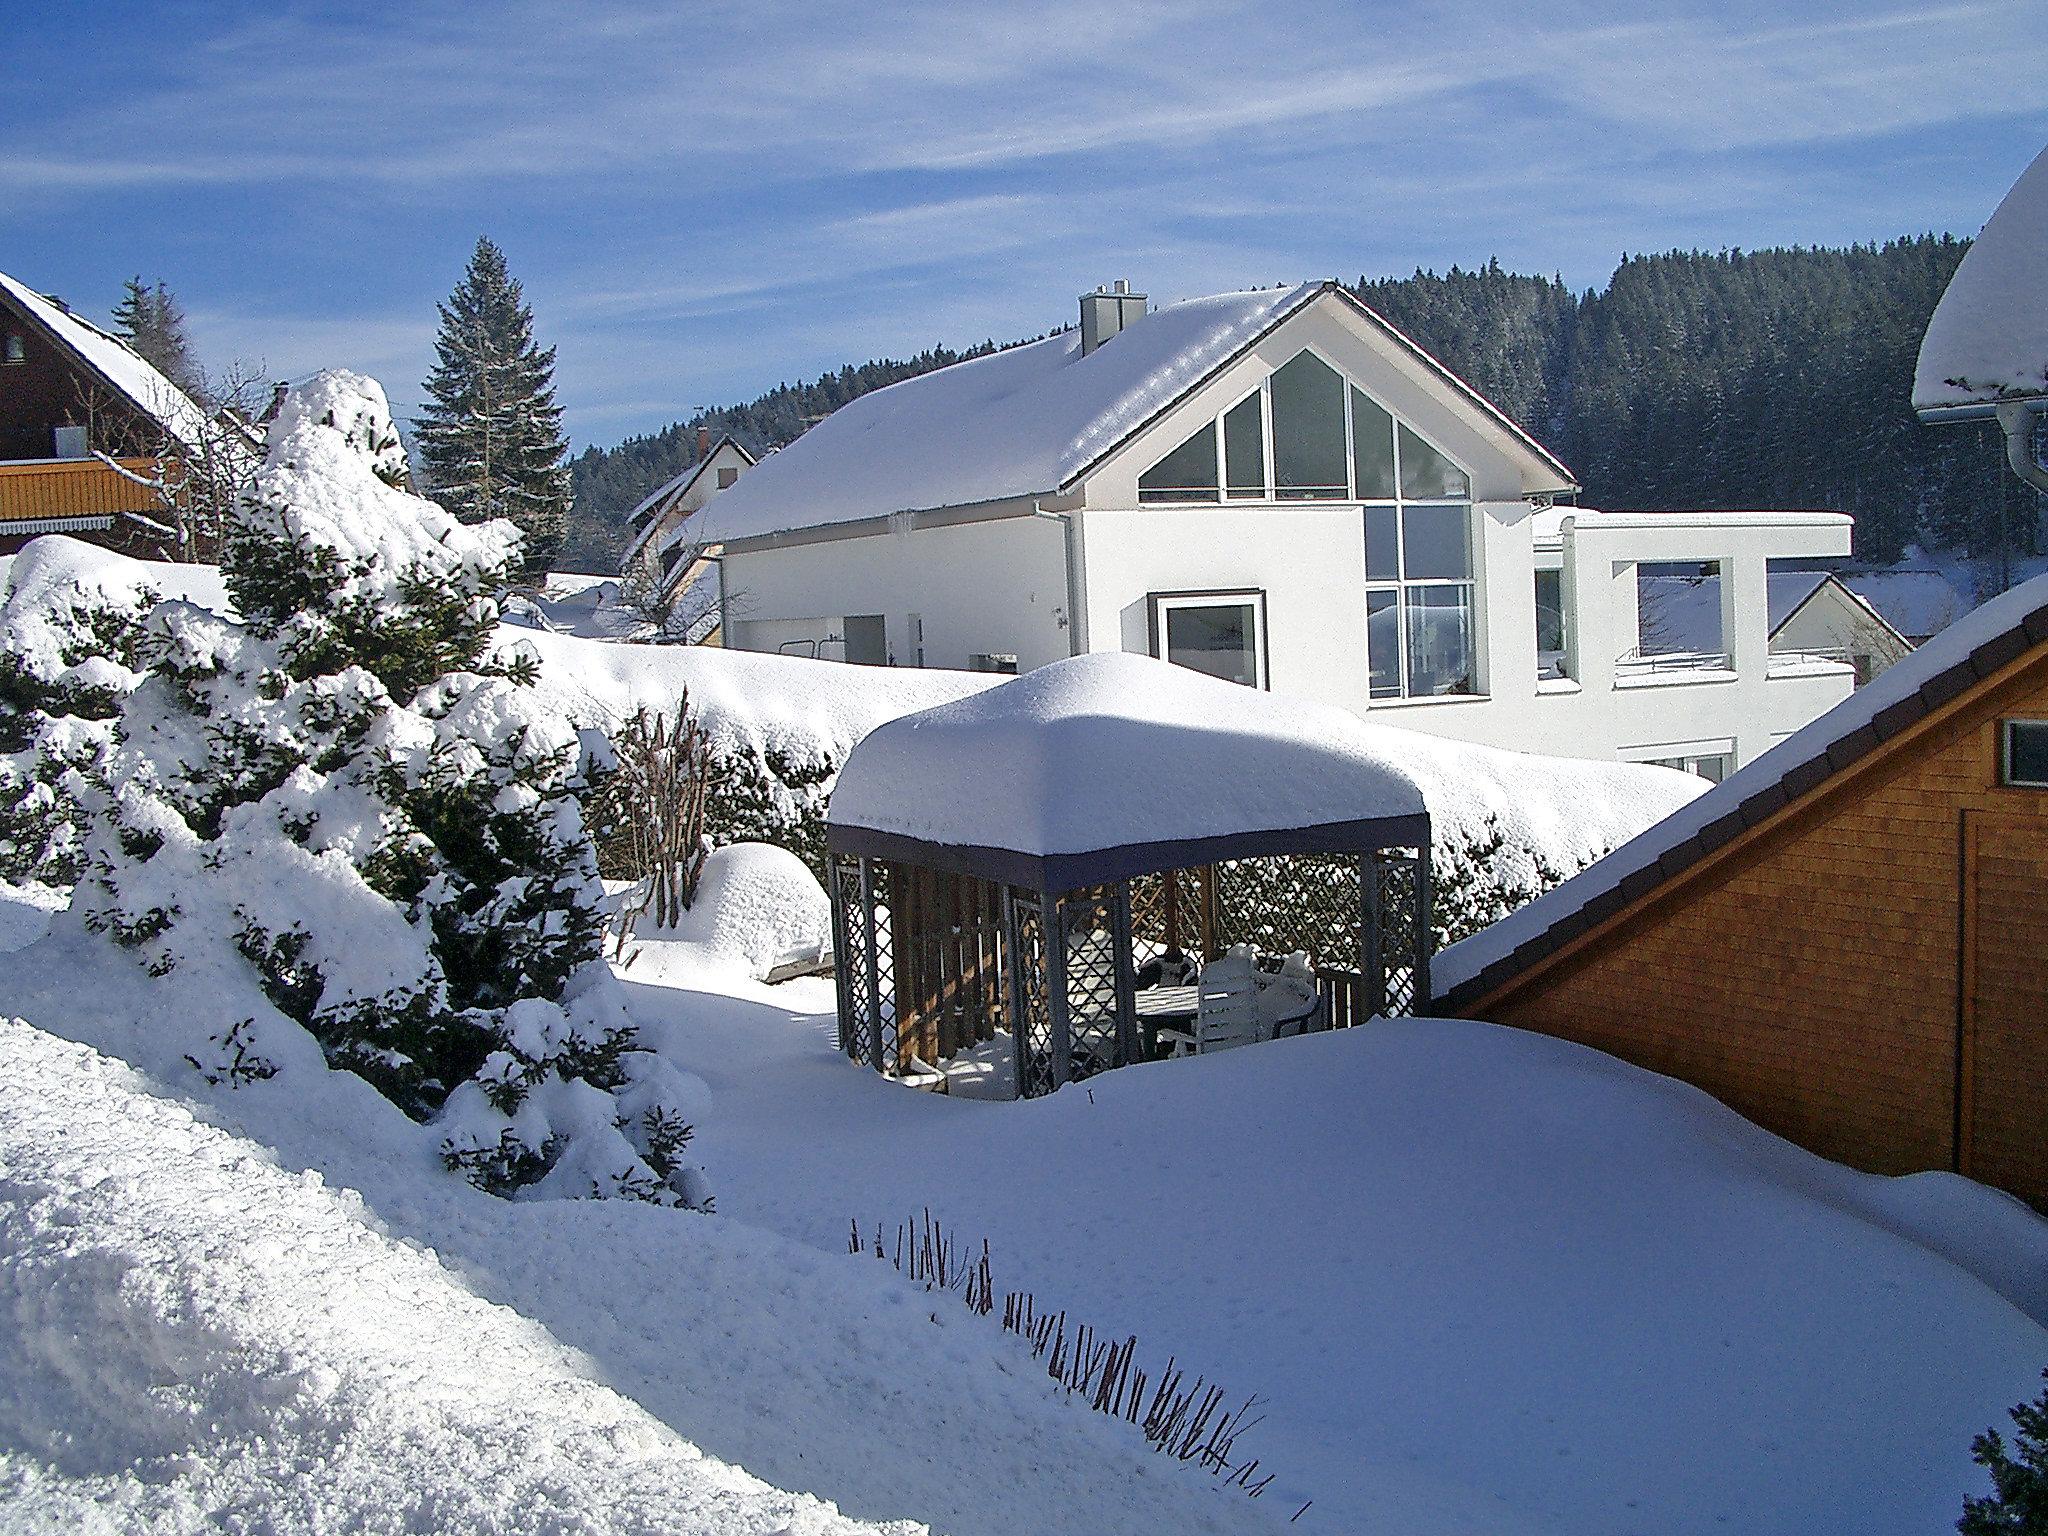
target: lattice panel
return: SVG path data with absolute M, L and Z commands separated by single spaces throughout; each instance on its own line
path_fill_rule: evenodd
M 1156 946 L 1176 944 L 1185 951 L 1199 955 L 1211 947 L 1211 937 L 1205 925 L 1204 894 L 1207 871 L 1201 868 L 1187 868 L 1138 876 L 1128 882 L 1131 933 L 1134 940 Z
M 842 857 L 833 859 L 831 892 L 836 985 L 838 996 L 838 1047 L 853 1060 L 872 1067 L 872 1016 L 869 1010 L 872 951 L 860 859 Z
M 1019 1096 L 1032 1097 L 1052 1092 L 1058 1085 L 1054 1072 L 1053 1036 L 1044 916 L 1039 898 L 1012 888 L 1008 897 L 1010 1013 L 1016 1057 Z
M 1305 951 L 1321 964 L 1349 967 L 1358 965 L 1363 949 L 1363 892 L 1358 856 L 1347 854 L 1306 854 L 1230 861 L 1216 866 L 1219 943 L 1249 942 L 1268 954 Z
M 1418 954 L 1425 939 L 1420 860 L 1412 854 L 1385 852 L 1375 855 L 1373 863 L 1379 890 L 1381 965 L 1384 978 L 1381 1012 L 1389 1017 L 1414 1013 Z
M 1068 1080 L 1077 1081 L 1121 1064 L 1118 917 L 1118 894 L 1115 887 L 1104 887 L 1063 896 L 1057 910 L 1063 950 L 1069 1050 Z

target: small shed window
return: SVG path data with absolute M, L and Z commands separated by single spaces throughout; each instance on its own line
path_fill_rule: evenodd
M 2008 786 L 2048 789 L 2048 720 L 2007 720 L 2002 726 L 2001 780 Z
M 1253 687 L 1266 687 L 1263 593 L 1243 592 L 1158 595 L 1153 598 L 1153 651 L 1160 659 L 1229 681 Z
M 26 362 L 26 349 L 24 336 L 15 332 L 7 332 L 4 339 L 4 350 L 0 350 L 0 359 L 9 364 L 21 364 Z
M 736 482 L 739 474 L 738 467 L 720 467 L 716 473 L 716 482 L 719 489 L 728 488 Z

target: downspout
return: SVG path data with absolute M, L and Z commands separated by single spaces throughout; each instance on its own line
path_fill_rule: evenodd
M 1995 415 L 2004 433 L 2008 464 L 2016 475 L 2038 491 L 2048 492 L 2048 472 L 2036 458 L 2033 445 L 2035 412 L 2042 407 L 2040 401 L 2000 401 L 1995 407 Z
M 1085 645 L 1084 627 L 1079 602 L 1078 552 L 1078 529 L 1071 514 L 1046 511 L 1034 500 L 1031 513 L 1032 517 L 1053 521 L 1062 524 L 1069 656 L 1082 655 Z

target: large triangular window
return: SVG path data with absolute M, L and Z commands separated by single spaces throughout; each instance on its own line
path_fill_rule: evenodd
M 1320 500 L 1374 502 L 1470 499 L 1470 475 L 1315 353 L 1304 349 L 1274 371 L 1261 386 L 1209 421 L 1139 477 L 1139 500 L 1144 503 L 1234 500 Z

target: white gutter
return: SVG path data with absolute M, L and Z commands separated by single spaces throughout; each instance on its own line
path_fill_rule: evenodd
M 1080 588 L 1078 568 L 1078 530 L 1071 514 L 1045 511 L 1035 499 L 1030 512 L 1032 517 L 1056 522 L 1062 524 L 1069 656 L 1079 656 L 1085 651 L 1085 624 L 1080 605 Z

